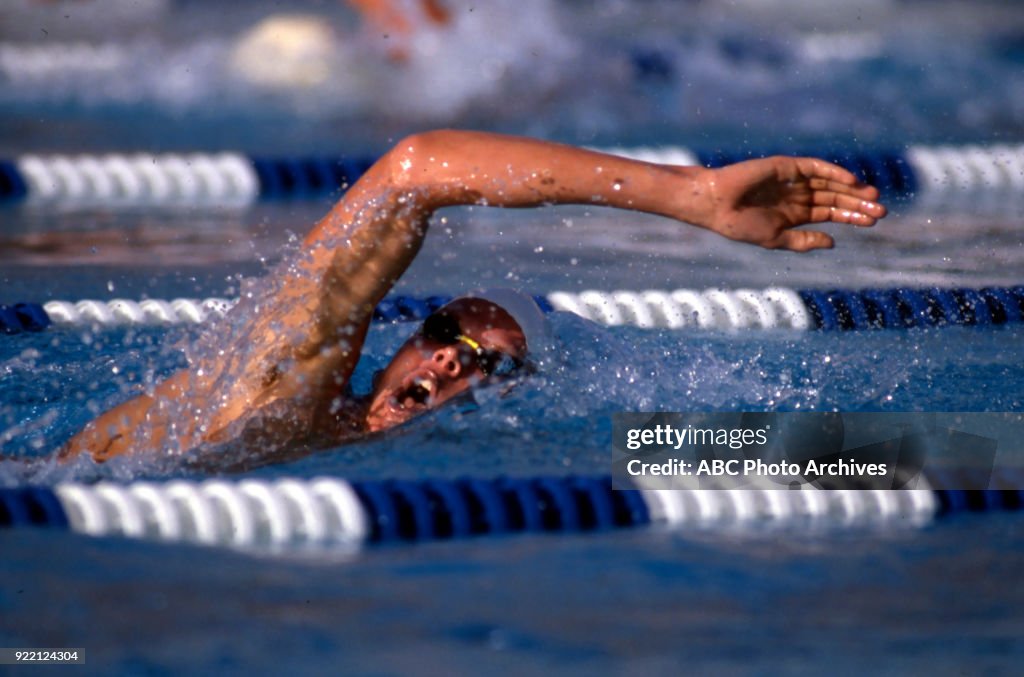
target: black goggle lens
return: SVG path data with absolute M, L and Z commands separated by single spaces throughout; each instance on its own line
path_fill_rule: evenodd
M 462 333 L 459 324 L 453 317 L 446 315 L 440 315 L 435 313 L 429 316 L 424 320 L 421 331 L 424 337 L 430 340 L 446 345 L 453 345 L 459 341 L 459 337 Z

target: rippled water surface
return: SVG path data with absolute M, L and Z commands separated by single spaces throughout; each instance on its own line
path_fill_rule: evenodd
M 319 672 L 326 666 L 357 674 L 554 671 L 569 674 L 840 672 L 1011 673 L 1021 664 L 1023 547 L 1018 517 L 969 515 L 915 531 L 852 530 L 676 533 L 656 529 L 578 537 L 526 537 L 271 556 L 35 531 L 0 532 L 0 646 L 83 646 L 91 671 L 111 674 L 221 673 Z M 249 30 L 278 8 L 269 3 L 134 2 L 93 21 L 89 2 L 16 2 L 0 7 L 0 149 L 4 158 L 25 151 L 220 149 L 270 153 L 378 153 L 400 135 L 431 126 L 477 127 L 597 145 L 678 144 L 706 148 L 902 148 L 911 143 L 1017 143 L 1024 137 L 1024 13 L 1011 3 L 870 2 L 582 2 L 488 3 L 459 21 L 457 41 L 421 38 L 408 69 L 394 67 L 341 3 L 291 2 L 288 10 L 324 20 L 337 37 L 286 86 L 272 85 L 235 57 Z M 641 410 L 1021 411 L 1024 397 L 1024 343 L 1020 327 L 831 333 L 659 331 L 604 327 L 562 313 L 551 318 L 562 356 L 505 397 L 485 390 L 474 405 L 444 409 L 387 436 L 252 471 L 242 476 L 444 477 L 608 472 L 611 413 Z M 803 256 L 745 247 L 660 219 L 576 207 L 512 213 L 473 208 L 436 215 L 424 250 L 398 289 L 416 296 L 507 284 L 536 292 L 597 289 L 1018 286 L 1024 266 L 1020 196 L 990 193 L 931 208 L 896 202 L 891 217 L 871 231 L 832 227 L 837 249 Z M 331 204 L 326 200 L 230 211 L 45 210 L 4 206 L 0 214 L 0 302 L 234 296 L 243 276 L 261 276 Z M 173 458 L 59 466 L 45 458 L 94 414 L 185 363 L 181 348 L 214 326 L 105 331 L 78 329 L 0 337 L 0 454 L 34 461 L 0 461 L 0 487 L 69 480 L 203 478 Z M 374 326 L 354 381 L 363 391 L 411 327 Z

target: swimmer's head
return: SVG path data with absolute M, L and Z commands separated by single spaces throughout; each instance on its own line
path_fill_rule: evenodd
M 531 361 L 534 346 L 540 347 L 547 344 L 546 321 L 542 312 L 531 298 L 514 290 L 494 289 L 475 293 L 456 299 L 434 312 L 399 349 L 389 364 L 376 376 L 366 417 L 366 425 L 372 432 L 397 425 L 446 402 L 480 384 L 509 378 L 523 370 Z

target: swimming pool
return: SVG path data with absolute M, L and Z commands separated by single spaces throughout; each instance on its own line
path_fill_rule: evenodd
M 2 646 L 82 646 L 93 670 L 143 674 L 184 671 L 265 672 L 284 664 L 309 672 L 334 664 L 356 673 L 555 670 L 566 673 L 668 671 L 807 672 L 828 664 L 848 674 L 867 670 L 1008 671 L 1022 659 L 1019 517 L 998 514 L 962 517 L 923 529 L 854 529 L 738 531 L 649 529 L 578 536 L 526 536 L 389 547 L 356 553 L 339 548 L 257 556 L 219 549 L 86 537 L 42 530 L 0 531 Z M 233 479 L 333 476 L 356 480 L 554 475 L 608 473 L 611 413 L 648 410 L 1021 411 L 1024 379 L 1021 325 L 837 332 L 667 330 L 601 326 L 561 312 L 551 318 L 565 357 L 504 399 L 483 393 L 474 412 L 447 408 L 386 437 L 247 472 Z M 755 250 L 649 218 L 577 207 L 525 213 L 468 209 L 445 213 L 398 291 L 418 297 L 504 283 L 541 293 L 590 289 L 956 287 L 1014 286 L 1021 283 L 1020 203 L 1008 197 L 941 208 L 896 203 L 893 215 L 872 232 L 835 229 L 837 250 L 804 256 Z M 302 233 L 329 205 L 324 201 L 258 204 L 246 210 L 6 208 L 0 256 L 3 301 L 235 296 L 239 274 L 254 275 L 277 260 L 291 233 Z M 42 457 L 147 374 L 163 375 L 184 363 L 179 347 L 206 331 L 201 325 L 56 330 L 0 336 L 0 441 L 4 454 Z M 915 130 L 919 141 L 1007 142 L 1017 104 L 978 84 L 973 110 L 952 121 L 942 113 L 964 94 L 923 85 L 910 91 L 905 128 L 861 132 L 883 147 Z M 736 35 L 751 36 L 769 13 L 727 26 L 711 3 L 691 6 L 712 27 L 708 44 L 682 41 L 704 57 L 704 70 L 733 58 L 780 89 L 793 86 L 785 41 L 757 40 L 749 52 L 736 47 Z M 0 463 L 0 484 L 207 477 L 173 459 L 135 459 L 102 466 Z M 801 123 L 775 108 L 753 116 L 763 127 L 743 137 L 744 115 L 726 116 L 716 136 L 765 145 L 772 124 L 804 136 L 870 129 L 889 112 L 884 97 L 854 111 L 821 104 Z M 889 87 L 926 56 L 925 47 L 905 44 L 886 53 L 885 31 L 875 31 L 883 47 L 841 66 Z M 608 113 L 603 123 L 629 143 L 675 144 L 689 131 L 694 145 L 710 144 L 698 121 L 641 131 Z M 1001 14 L 1003 51 L 993 57 L 980 36 L 956 55 L 957 63 L 993 77 L 1007 72 L 1013 22 Z M 409 331 L 408 325 L 375 324 L 356 381 L 361 388 Z M 650 25 L 671 15 L 665 4 L 651 1 L 629 19 L 650 34 L 673 72 L 679 39 Z M 594 53 L 613 30 L 615 3 L 604 4 L 604 22 L 585 23 L 583 10 L 570 3 L 556 11 L 580 20 L 580 38 Z M 131 128 L 80 139 L 63 130 L 63 144 L 123 149 Z M 546 119 L 551 134 L 580 122 L 583 111 L 564 103 Z M 646 78 L 621 87 L 658 89 L 658 61 L 626 60 Z M 79 100 L 65 116 L 91 128 L 103 117 Z M 9 153 L 37 151 L 47 144 L 29 135 L 8 141 Z M 914 5 L 878 3 L 875 11 L 904 20 L 918 10 Z M 647 95 L 642 113 L 657 119 L 668 87 Z M 218 124 L 209 122 L 176 142 L 204 145 Z M 933 38 L 957 23 L 941 12 L 920 34 Z M 25 109 L 48 110 L 32 89 L 24 91 Z M 835 101 L 842 88 L 822 79 L 817 85 Z M 532 130 L 509 113 L 495 124 Z M 593 93 L 591 119 L 610 109 Z M 813 54 L 815 31 L 804 30 L 803 50 Z M 153 127 L 167 112 L 151 102 Z

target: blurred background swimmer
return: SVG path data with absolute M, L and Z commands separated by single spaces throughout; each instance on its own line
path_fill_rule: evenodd
M 109 106 L 151 106 L 177 120 L 184 114 L 196 116 L 201 124 L 191 127 L 191 139 L 220 114 L 241 114 L 252 124 L 297 115 L 314 123 L 326 118 L 363 119 L 371 125 L 355 134 L 377 143 L 429 122 L 448 124 L 463 113 L 491 108 L 498 99 L 518 92 L 535 100 L 559 88 L 567 63 L 577 55 L 575 40 L 562 27 L 557 4 L 544 0 L 522 4 L 502 0 L 476 5 L 465 0 L 399 2 L 388 0 L 290 4 L 285 12 L 276 4 L 252 2 L 227 12 L 214 3 L 156 0 L 136 4 L 119 0 L 39 2 L 16 0 L 0 7 L 0 79 L 9 85 L 0 96 L 1 101 L 77 102 L 109 116 Z M 173 143 L 171 133 L 161 136 L 160 143 Z
M 506 75 L 513 70 L 522 78 L 529 67 L 537 70 L 527 76 L 534 90 L 556 86 L 551 69 L 572 55 L 572 40 L 560 31 L 554 10 L 546 1 L 522 4 L 507 0 L 497 0 L 479 5 L 457 0 L 442 3 L 438 0 L 348 0 L 348 5 L 359 12 L 362 24 L 356 34 L 345 35 L 340 21 L 332 21 L 321 14 L 274 14 L 264 19 L 238 37 L 231 51 L 230 63 L 233 73 L 244 81 L 275 90 L 297 90 L 322 87 L 374 93 L 374 109 L 387 116 L 394 111 L 416 111 L 421 118 L 443 119 L 470 103 L 498 96 L 507 88 Z
M 789 0 L 766 2 L 571 1 L 535 0 L 530 2 L 446 0 L 440 10 L 418 1 L 359 4 L 298 0 L 283 7 L 265 0 L 230 4 L 176 0 L 11 1 L 0 4 L 0 97 L 26 150 L 102 145 L 95 134 L 75 134 L 83 121 L 103 128 L 103 140 L 124 147 L 243 147 L 263 153 L 321 150 L 324 129 L 359 150 L 380 149 L 414 130 L 444 125 L 520 133 L 593 145 L 634 144 L 669 135 L 674 143 L 729 147 L 737 132 L 751 147 L 812 142 L 823 133 L 839 143 L 959 142 L 1000 135 L 1012 139 L 1024 122 L 1019 93 L 1024 82 L 1020 61 L 1024 14 L 1008 3 L 979 2 L 965 12 L 958 3 L 936 0 L 927 4 L 884 0 L 849 5 Z M 74 110 L 76 130 L 59 123 Z M 401 44 L 402 59 L 389 56 L 390 44 Z M 847 104 L 852 90 L 857 95 L 857 110 Z
M 361 13 L 364 22 L 363 37 L 374 48 L 361 55 L 345 54 L 342 45 L 345 39 L 332 21 L 319 14 L 275 14 L 261 20 L 239 37 L 231 51 L 230 68 L 240 77 L 252 83 L 275 89 L 301 89 L 329 84 L 339 70 L 352 70 L 351 60 L 346 69 L 337 68 L 344 59 L 356 56 L 360 64 L 372 61 L 375 54 L 384 54 L 394 63 L 408 64 L 416 41 L 422 41 L 422 33 L 442 30 L 451 24 L 451 14 L 436 0 L 418 0 L 414 2 L 402 2 L 394 0 L 349 0 L 348 4 Z M 418 49 L 418 58 L 428 58 L 423 49 Z

